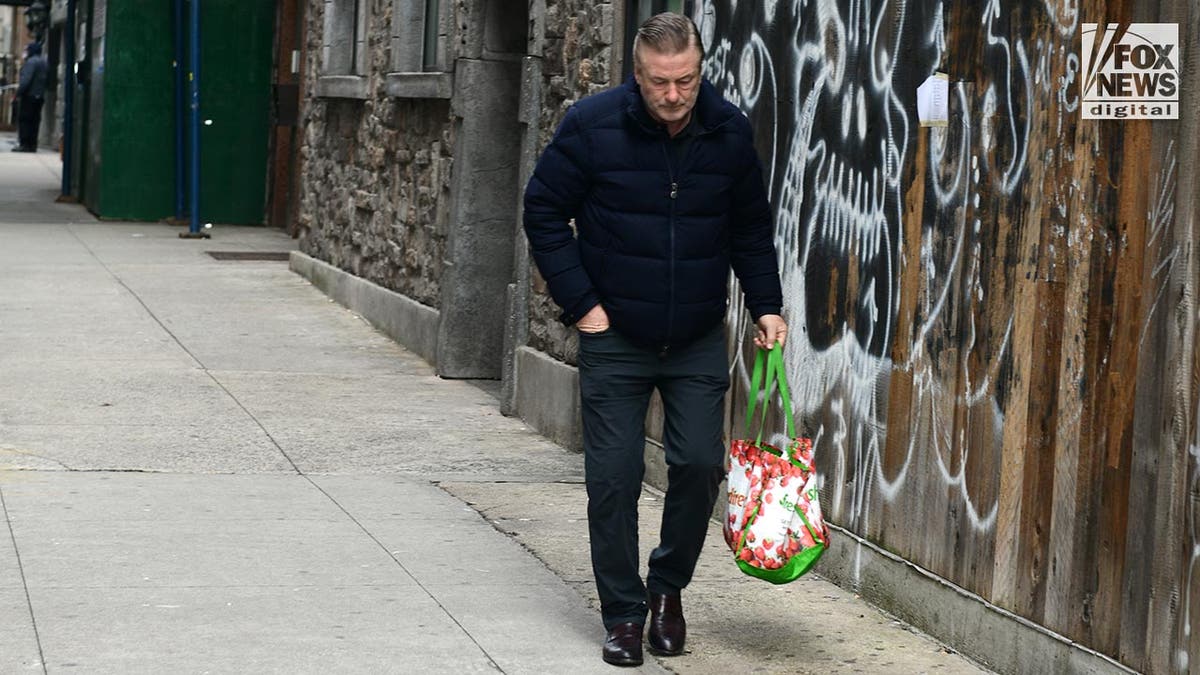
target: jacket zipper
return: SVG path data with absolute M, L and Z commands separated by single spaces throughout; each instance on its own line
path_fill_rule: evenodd
M 669 291 L 668 306 L 667 329 L 660 355 L 662 358 L 669 351 L 675 313 L 676 278 L 675 269 L 676 246 L 675 237 L 675 215 L 678 186 L 667 145 L 670 141 L 663 141 L 662 146 L 667 165 L 668 175 L 670 182 L 669 203 Z

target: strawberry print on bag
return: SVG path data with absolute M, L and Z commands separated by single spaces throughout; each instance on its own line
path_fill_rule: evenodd
M 778 345 L 767 359 L 767 384 L 760 390 L 763 360 L 761 351 L 756 359 L 747 423 L 749 431 L 759 393 L 770 391 L 772 382 L 777 377 L 791 441 L 785 452 L 761 441 L 761 433 L 757 440 L 737 439 L 732 442 L 729 455 L 727 477 L 728 501 L 723 530 L 726 542 L 743 572 L 776 583 L 787 583 L 806 573 L 829 546 L 829 533 L 820 511 L 816 473 L 813 467 L 813 445 L 810 439 L 796 437 Z

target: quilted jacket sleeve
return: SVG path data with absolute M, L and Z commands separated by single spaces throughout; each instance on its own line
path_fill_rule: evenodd
M 587 140 L 581 129 L 577 110 L 573 107 L 565 117 L 552 140 L 539 159 L 526 190 L 524 200 L 524 227 L 536 265 L 548 285 L 552 298 L 564 310 L 560 320 L 569 325 L 573 324 L 600 302 L 590 279 L 582 266 L 579 246 L 569 221 L 576 216 L 590 188 Z
M 746 305 L 754 321 L 764 314 L 780 314 L 782 310 L 782 294 L 779 276 L 770 206 L 766 194 L 761 163 L 754 148 L 750 124 L 742 118 L 738 125 L 738 130 L 743 139 L 744 161 L 747 168 L 734 190 L 735 200 L 732 216 L 731 260 L 732 266 L 745 294 Z
M 21 96 L 28 95 L 33 84 L 36 64 L 32 59 L 26 59 L 19 72 L 17 95 Z

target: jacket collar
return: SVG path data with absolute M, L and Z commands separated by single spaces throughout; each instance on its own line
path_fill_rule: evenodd
M 716 130 L 730 121 L 737 112 L 730 106 L 726 106 L 724 100 L 707 79 L 702 79 L 696 104 L 693 109 L 693 113 L 699 126 L 698 134 L 705 134 Z M 623 83 L 622 88 L 625 92 L 625 112 L 645 132 L 651 134 L 665 134 L 665 128 L 649 115 L 635 79 L 631 76 Z

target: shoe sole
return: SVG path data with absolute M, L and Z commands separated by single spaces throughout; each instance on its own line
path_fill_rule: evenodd
M 661 649 L 647 645 L 647 650 L 653 655 L 663 657 L 681 656 L 686 651 L 682 648 L 677 650 L 671 651 Z
M 604 657 L 603 661 L 610 665 L 621 667 L 635 667 L 643 665 L 644 659 L 631 660 L 611 660 Z

